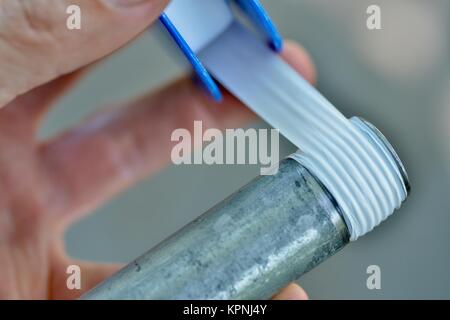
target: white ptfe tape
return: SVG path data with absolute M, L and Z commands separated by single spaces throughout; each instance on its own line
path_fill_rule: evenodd
M 194 52 L 198 52 L 227 29 L 234 22 L 234 17 L 228 4 L 223 0 L 172 0 L 165 11 L 167 15 Z
M 346 118 L 314 88 L 286 63 L 239 23 L 234 22 L 218 35 L 214 34 L 213 41 L 199 45 L 204 48 L 198 52 L 200 59 L 210 71 L 224 86 L 262 118 L 276 128 L 302 151 L 293 156 L 312 172 L 327 188 L 334 197 L 341 208 L 353 241 L 370 231 L 394 212 L 406 197 L 406 190 L 400 176 L 398 167 L 392 166 L 392 160 L 375 145 L 350 121 Z M 211 26 L 204 26 L 202 33 L 206 33 L 210 30 L 217 32 L 214 21 L 208 20 Z M 196 34 L 187 28 L 182 35 L 190 39 L 195 38 Z M 199 8 L 189 8 L 202 14 L 204 1 L 198 0 L 203 4 Z M 210 38 L 202 34 L 196 44 Z M 223 0 L 210 0 L 215 3 Z M 181 21 L 184 16 L 179 12 Z

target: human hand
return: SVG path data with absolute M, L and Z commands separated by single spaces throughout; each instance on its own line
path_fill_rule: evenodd
M 155 0 L 1 0 L 0 6 L 0 128 L 0 296 L 4 299 L 68 299 L 77 297 L 117 270 L 118 266 L 97 264 L 73 260 L 65 254 L 62 235 L 70 224 L 87 214 L 119 192 L 165 166 L 170 160 L 170 136 L 175 128 L 191 128 L 194 120 L 203 120 L 204 127 L 225 128 L 240 127 L 255 116 L 230 95 L 226 95 L 222 105 L 216 105 L 186 77 L 158 91 L 126 104 L 111 107 L 62 134 L 44 142 L 36 140 L 36 131 L 46 111 L 83 76 L 84 67 L 116 50 L 134 38 L 159 16 L 167 1 Z M 283 57 L 308 80 L 314 81 L 315 75 L 313 66 L 307 54 L 295 44 L 287 43 Z M 83 10 L 83 29 L 75 32 L 65 28 L 66 9 L 69 4 L 78 4 Z M 73 264 L 80 265 L 83 274 L 81 291 L 69 291 L 66 286 L 66 267 Z M 280 299 L 302 299 L 307 297 L 300 287 L 292 285 L 276 297 Z

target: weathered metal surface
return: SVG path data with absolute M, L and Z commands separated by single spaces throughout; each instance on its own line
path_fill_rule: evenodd
M 165 241 L 129 265 L 86 295 L 84 299 L 264 299 L 270 297 L 288 283 L 297 279 L 303 274 L 342 248 L 349 240 L 349 233 L 332 197 L 318 181 L 303 167 L 291 158 L 281 162 L 277 175 L 259 177 Z

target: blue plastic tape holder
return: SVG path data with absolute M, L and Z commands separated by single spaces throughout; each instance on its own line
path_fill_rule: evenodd
M 212 96 L 215 101 L 220 102 L 223 97 L 219 86 L 202 63 L 194 51 L 193 51 L 172 22 L 167 15 L 163 13 L 160 17 L 160 20 L 178 46 L 191 64 L 196 74 L 207 91 Z M 282 50 L 283 40 L 274 23 L 262 5 L 259 0 L 230 0 L 237 4 L 239 8 L 243 11 L 253 24 L 268 40 L 268 44 L 274 51 L 279 52 Z

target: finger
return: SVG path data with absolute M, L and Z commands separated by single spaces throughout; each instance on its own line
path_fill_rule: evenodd
M 52 279 L 51 288 L 52 292 L 50 298 L 59 300 L 76 299 L 93 288 L 118 271 L 123 266 L 118 264 L 102 264 L 76 260 L 71 260 L 67 259 L 58 264 L 57 270 L 53 270 L 54 278 Z M 75 285 L 78 285 L 76 276 L 78 276 L 74 270 L 80 270 L 79 276 L 80 284 L 79 290 Z M 75 266 L 80 269 L 74 269 L 68 267 Z
M 273 297 L 273 300 L 308 300 L 308 296 L 304 290 L 299 286 L 296 284 L 290 284 L 289 286 L 284 289 L 279 293 Z
M 285 41 L 284 48 L 282 54 L 281 54 L 283 59 L 296 70 L 308 81 L 313 84 L 315 84 L 317 80 L 317 72 L 314 64 L 308 52 L 301 46 L 298 43 L 290 41 Z
M 23 115 L 22 117 L 25 122 L 27 119 L 32 127 L 31 133 L 34 134 L 41 120 L 49 108 L 81 79 L 86 72 L 86 67 L 63 76 L 50 82 L 40 86 L 25 94 L 21 95 L 5 106 L 5 108 L 11 109 L 11 112 L 17 112 Z
M 49 108 L 81 79 L 91 69 L 91 65 L 60 77 L 36 88 L 29 92 L 20 96 L 9 104 L 8 107 L 21 108 L 27 108 L 23 111 L 32 122 L 37 129 L 41 119 Z M 311 59 L 307 52 L 300 46 L 293 42 L 287 41 L 285 45 L 285 49 L 282 54 L 283 59 L 293 66 L 311 83 L 316 83 L 316 71 Z
M 64 192 L 63 206 L 59 211 L 75 218 L 91 210 L 128 186 L 167 165 L 173 145 L 170 140 L 173 131 L 181 127 L 192 131 L 194 120 L 202 120 L 204 130 L 211 128 L 219 129 L 240 127 L 256 116 L 233 97 L 227 93 L 223 104 L 217 105 L 213 102 L 189 80 L 182 80 L 156 93 L 152 94 L 126 106 L 118 107 L 111 111 L 104 112 L 92 118 L 82 125 L 41 146 L 41 155 L 53 178 L 59 192 Z M 283 55 L 311 64 L 304 52 L 296 46 L 288 45 Z M 297 68 L 300 72 L 312 69 L 302 64 L 297 64 Z
M 115 106 L 87 120 L 84 124 L 41 145 L 40 156 L 59 194 L 59 207 L 56 211 L 69 217 L 68 224 L 72 218 L 77 218 L 91 211 L 116 194 L 150 174 L 164 168 L 170 160 L 172 145 L 170 140 L 173 131 L 178 128 L 185 128 L 192 131 L 194 120 L 203 120 L 203 129 L 212 128 L 224 129 L 242 125 L 255 118 L 254 114 L 244 107 L 233 97 L 226 95 L 223 104 L 217 105 L 208 97 L 189 79 L 183 79 L 153 94 L 125 106 Z
M 1 0 L 0 6 L 0 62 L 0 107 L 4 105 L 19 95 L 88 64 L 112 52 L 122 46 L 140 33 L 153 21 L 158 17 L 168 0 L 20 0 Z M 66 9 L 72 5 L 78 5 L 81 10 L 81 30 L 69 30 L 66 23 L 69 16 Z

